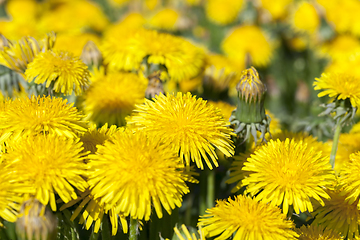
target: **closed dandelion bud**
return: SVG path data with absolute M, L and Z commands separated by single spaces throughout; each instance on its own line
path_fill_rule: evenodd
M 264 141 L 265 133 L 269 131 L 270 117 L 265 114 L 264 101 L 266 93 L 266 87 L 259 77 L 257 70 L 253 66 L 252 68 L 247 69 L 242 72 L 240 80 L 236 87 L 238 92 L 237 105 L 237 109 L 233 111 L 232 115 L 230 118 L 231 123 L 235 125 L 235 133 L 245 140 L 249 138 L 250 134 L 254 137 L 256 143 L 258 138 L 256 137 L 257 131 L 261 131 L 261 137 Z
M 96 45 L 93 41 L 88 41 L 85 45 L 82 51 L 81 58 L 84 63 L 89 66 L 93 66 L 98 67 L 101 65 L 102 61 L 102 55 L 100 51 Z
M 148 80 L 149 80 L 147 88 L 145 94 L 146 98 L 150 99 L 161 93 L 164 93 L 163 85 L 161 79 L 161 73 L 160 71 L 156 71 L 148 76 Z
M 53 213 L 37 200 L 32 198 L 22 204 L 19 217 L 16 223 L 16 230 L 18 239 L 23 240 L 43 240 L 52 239 L 56 238 L 56 234 L 57 220 Z

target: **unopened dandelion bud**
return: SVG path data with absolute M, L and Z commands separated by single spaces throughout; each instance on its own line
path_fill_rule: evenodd
M 99 67 L 101 65 L 102 61 L 102 55 L 100 51 L 96 45 L 93 41 L 88 41 L 85 45 L 82 51 L 81 58 L 86 65 L 91 66 Z
M 251 135 L 254 136 L 255 142 L 257 139 L 256 135 L 257 131 L 261 132 L 261 137 L 264 141 L 265 133 L 269 131 L 270 118 L 265 113 L 264 103 L 266 92 L 266 87 L 259 77 L 257 70 L 253 67 L 252 67 L 243 71 L 239 82 L 236 87 L 238 93 L 237 104 L 237 108 L 232 114 L 230 119 L 231 123 L 235 125 L 235 133 L 241 135 L 239 136 L 245 140 Z
M 20 216 L 16 223 L 16 231 L 19 239 L 24 240 L 43 240 L 52 239 L 56 238 L 56 233 L 57 219 L 52 212 L 48 209 L 36 199 L 32 198 L 22 204 L 20 212 Z
M 148 76 L 148 80 L 149 80 L 147 88 L 145 94 L 146 98 L 148 98 L 150 99 L 161 93 L 164 93 L 163 85 L 161 80 L 160 71 L 158 71 L 153 73 Z

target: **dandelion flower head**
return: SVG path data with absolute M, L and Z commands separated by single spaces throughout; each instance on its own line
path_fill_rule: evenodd
M 149 221 L 153 206 L 158 217 L 163 217 L 161 204 L 170 215 L 175 206 L 180 207 L 182 202 L 182 195 L 188 193 L 189 190 L 185 182 L 186 177 L 183 173 L 184 166 L 176 153 L 165 145 L 155 140 L 147 138 L 144 132 L 139 132 L 133 133 L 131 130 L 119 131 L 113 135 L 112 141 L 105 142 L 103 146 L 99 145 L 96 155 L 89 154 L 90 161 L 88 164 L 90 168 L 89 181 L 91 192 L 95 199 L 100 199 L 100 205 L 104 204 L 106 210 L 114 207 L 117 212 L 136 219 Z
M 227 239 L 234 234 L 234 239 L 252 240 L 253 239 L 277 239 L 281 240 L 290 239 L 297 239 L 297 234 L 291 229 L 295 226 L 292 221 L 286 219 L 286 215 L 281 213 L 280 209 L 262 202 L 258 202 L 254 199 L 242 195 L 238 195 L 233 199 L 229 198 L 228 201 L 224 200 L 218 200 L 215 207 L 206 210 L 206 214 L 200 218 L 198 225 L 203 227 L 203 230 L 208 237 L 213 237 L 217 236 L 214 240 L 223 240 Z
M 315 78 L 315 82 L 313 84 L 315 90 L 322 90 L 318 93 L 318 97 L 322 97 L 327 95 L 331 98 L 342 99 L 342 100 L 349 99 L 353 107 L 360 106 L 360 90 L 358 87 L 359 79 L 352 75 L 345 73 L 337 73 L 331 72 L 329 73 L 323 73 L 320 78 Z
M 87 184 L 81 175 L 85 174 L 86 165 L 83 161 L 82 144 L 78 139 L 67 138 L 54 135 L 39 135 L 35 136 L 24 137 L 14 145 L 7 153 L 3 155 L 4 161 L 8 164 L 8 168 L 13 171 L 17 178 L 21 179 L 26 183 L 35 188 L 35 198 L 39 200 L 42 204 L 47 205 L 49 202 L 52 210 L 56 211 L 56 201 L 55 194 L 57 194 L 65 203 L 77 197 L 75 190 L 85 191 Z
M 177 29 L 176 28 L 176 24 L 179 19 L 180 15 L 179 12 L 174 9 L 168 8 L 164 8 L 157 12 L 149 21 L 150 26 L 156 29 L 173 30 Z
M 5 102 L 4 110 L 1 115 L 0 127 L 3 131 L 2 140 L 4 140 L 11 136 L 16 140 L 20 137 L 30 136 L 28 135 L 46 134 L 64 136 L 71 138 L 74 138 L 86 131 L 87 127 L 86 122 L 82 120 L 83 116 L 72 104 L 68 104 L 67 101 L 61 98 L 41 97 L 32 96 L 31 98 L 10 100 Z
M 224 154 L 229 157 L 234 154 L 233 144 L 230 138 L 232 132 L 224 118 L 220 110 L 208 104 L 203 99 L 194 97 L 190 93 L 182 94 L 180 91 L 177 95 L 169 94 L 165 95 L 161 94 L 156 96 L 152 101 L 147 99 L 143 105 L 138 105 L 128 123 L 140 131 L 144 131 L 151 135 L 155 135 L 165 143 L 170 143 L 175 152 L 180 153 L 180 157 L 184 160 L 186 165 L 190 166 L 190 159 L 196 163 L 197 167 L 203 169 L 203 164 L 202 159 L 204 159 L 208 167 L 212 169 L 211 160 L 215 166 L 218 166 L 215 148 L 217 148 Z
M 236 108 L 237 107 L 226 102 L 220 101 L 216 102 L 212 101 L 208 101 L 208 104 L 210 104 L 217 108 L 221 110 L 221 112 L 226 120 L 228 120 L 230 118 L 231 114 Z
M 251 64 L 261 67 L 262 66 L 266 66 L 270 61 L 272 55 L 273 49 L 272 45 L 263 32 L 258 26 L 247 25 L 243 25 L 235 28 L 223 41 L 221 46 L 223 51 L 228 57 L 240 62 L 245 62 L 249 60 Z
M 244 4 L 244 0 L 207 0 L 206 3 L 205 8 L 207 17 L 213 22 L 220 25 L 225 25 L 235 21 Z
M 256 200 L 261 200 L 266 203 L 270 202 L 270 206 L 282 206 L 283 211 L 286 215 L 291 204 L 295 212 L 298 213 L 313 210 L 313 206 L 310 200 L 312 198 L 324 205 L 322 198 L 329 198 L 328 194 L 324 191 L 324 187 L 331 187 L 335 179 L 334 174 L 328 159 L 309 145 L 301 141 L 286 139 L 285 141 L 275 140 L 270 140 L 268 144 L 255 151 L 247 160 L 244 164 L 243 170 L 252 172 L 248 177 L 242 180 L 242 184 L 247 186 L 247 192 L 256 196 Z
M 267 11 L 269 12 L 272 17 L 273 20 L 281 19 L 285 17 L 288 11 L 289 6 L 292 2 L 292 0 L 261 0 L 261 7 Z
M 337 61 L 347 61 L 345 62 L 357 60 L 355 59 L 360 56 L 360 42 L 357 37 L 354 36 L 349 34 L 340 34 L 342 35 L 337 35 L 335 38 L 330 41 L 323 44 L 320 49 L 320 53 L 325 56 L 332 58 L 330 59 L 336 62 Z
M 309 34 L 312 34 L 319 28 L 320 24 L 320 17 L 318 14 L 314 5 L 308 2 L 302 2 L 297 6 L 292 18 L 292 27 L 297 31 L 301 32 L 305 32 Z
M 325 206 L 318 206 L 312 214 L 315 218 L 312 224 L 315 225 L 319 225 L 323 226 L 327 229 L 331 229 L 335 232 L 339 232 L 343 236 L 350 240 L 355 239 L 359 239 L 360 235 L 358 224 L 360 220 L 360 211 L 357 206 L 359 205 L 359 198 L 351 204 L 345 199 L 349 196 L 339 189 L 337 190 L 328 190 L 329 199 L 324 199 Z
M 194 45 L 186 39 L 169 34 L 156 32 L 157 31 L 148 31 L 147 36 L 146 48 L 146 52 L 149 56 L 146 61 L 150 64 L 159 64 L 165 66 L 170 77 L 172 79 L 176 81 L 180 81 L 184 79 L 190 79 L 200 74 L 205 63 L 205 55 L 202 49 Z
M 143 77 L 134 73 L 116 72 L 101 76 L 94 76 L 98 79 L 91 84 L 89 88 L 85 93 L 85 99 L 83 103 L 84 111 L 87 116 L 87 119 L 97 124 L 101 125 L 106 123 L 113 125 L 121 126 L 125 125 L 125 117 L 129 115 L 135 107 L 135 105 L 143 102 L 148 81 Z
M 296 231 L 299 235 L 299 240 L 341 240 L 343 239 L 340 234 L 336 232 L 331 229 L 325 228 L 326 227 L 313 224 L 306 226 L 302 226 L 298 229 L 296 229 Z
M 54 91 L 58 93 L 60 92 L 66 95 L 71 95 L 74 90 L 76 95 L 80 95 L 83 91 L 88 86 L 90 74 L 86 65 L 81 61 L 79 57 L 74 57 L 71 53 L 63 51 L 53 50 L 55 51 L 48 51 L 38 54 L 35 58 L 29 65 L 25 73 L 26 79 L 29 83 L 33 81 L 38 84 L 46 83 L 47 88 L 51 87 Z

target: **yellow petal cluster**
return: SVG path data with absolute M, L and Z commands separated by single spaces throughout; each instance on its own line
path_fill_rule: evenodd
M 126 216 L 130 215 L 134 219 L 149 221 L 153 206 L 158 217 L 163 217 L 162 205 L 170 215 L 173 208 L 180 207 L 182 202 L 182 195 L 189 192 L 183 173 L 184 166 L 176 153 L 165 145 L 156 140 L 150 139 L 142 132 L 133 133 L 130 129 L 123 132 L 119 131 L 113 135 L 112 141 L 106 141 L 103 147 L 99 145 L 97 153 L 93 155 L 89 155 L 89 182 L 91 193 L 95 199 L 99 199 L 100 205 L 104 205 L 105 211 L 115 207 L 116 213 L 120 213 Z
M 254 199 L 241 195 L 237 195 L 234 199 L 230 198 L 227 200 L 218 200 L 215 207 L 206 210 L 206 214 L 200 218 L 198 225 L 202 226 L 206 236 L 211 237 L 217 236 L 214 240 L 225 240 L 233 235 L 234 239 L 249 240 L 261 239 L 268 240 L 274 239 L 283 240 L 297 239 L 297 234 L 291 229 L 295 226 L 292 221 L 286 219 L 286 215 L 281 213 L 280 209 L 267 204 L 266 203 L 258 202 Z
M 33 81 L 38 84 L 46 83 L 46 88 L 52 89 L 58 93 L 60 92 L 66 95 L 71 95 L 74 90 L 75 95 L 79 95 L 88 87 L 90 74 L 86 65 L 81 61 L 79 57 L 74 57 L 71 53 L 63 51 L 53 50 L 55 51 L 48 51 L 38 54 L 33 61 L 29 64 L 25 73 L 26 79 L 29 83 Z
M 286 215 L 291 205 L 296 213 L 308 211 L 313 211 L 313 206 L 310 197 L 324 205 L 322 198 L 330 198 L 323 188 L 331 187 L 335 179 L 334 173 L 329 162 L 328 157 L 324 156 L 313 147 L 301 141 L 286 139 L 285 141 L 275 140 L 270 140 L 268 144 L 255 151 L 247 160 L 244 164 L 243 170 L 251 172 L 248 177 L 242 180 L 242 184 L 247 186 L 247 192 L 256 197 L 256 199 L 268 203 L 272 206 L 282 206 L 283 211 Z
M 204 100 L 188 93 L 184 94 L 178 92 L 177 95 L 167 94 L 166 96 L 162 94 L 158 95 L 153 100 L 146 100 L 144 104 L 137 106 L 132 117 L 128 120 L 128 124 L 135 126 L 138 131 L 142 131 L 155 136 L 165 143 L 170 145 L 174 151 L 180 153 L 180 157 L 184 160 L 186 165 L 189 166 L 191 161 L 196 162 L 197 167 L 203 169 L 203 159 L 207 165 L 211 170 L 213 168 L 211 162 L 217 167 L 218 165 L 215 148 L 219 149 L 222 153 L 229 157 L 234 154 L 233 144 L 230 138 L 232 131 L 227 124 L 220 110 L 210 105 Z

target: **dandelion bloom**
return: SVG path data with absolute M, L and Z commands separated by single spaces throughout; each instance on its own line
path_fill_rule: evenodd
M 359 80 L 360 79 L 347 73 L 336 73 L 332 72 L 328 73 L 323 73 L 320 78 L 315 78 L 315 82 L 313 84 L 315 90 L 321 90 L 317 97 L 322 97 L 327 95 L 332 98 L 341 99 L 346 100 L 344 99 L 349 99 L 353 107 L 360 106 L 360 89 L 358 86 Z
M 348 161 L 345 165 L 340 171 L 339 186 L 342 187 L 344 193 L 347 193 L 347 197 L 346 200 L 348 200 L 350 205 L 351 204 L 358 201 L 360 194 L 360 173 L 360 151 L 351 154 Z M 358 203 L 358 207 L 360 210 L 360 203 Z
M 213 22 L 217 24 L 224 25 L 228 24 L 236 20 L 236 19 L 244 4 L 244 0 L 207 0 L 206 3 L 205 8 L 207 17 Z
M 324 191 L 324 187 L 331 187 L 335 179 L 333 171 L 329 162 L 328 157 L 324 156 L 316 149 L 302 141 L 298 141 L 287 139 L 284 141 L 275 141 L 271 140 L 268 144 L 255 151 L 254 153 L 244 164 L 243 170 L 252 172 L 248 177 L 242 180 L 242 184 L 247 186 L 247 192 L 256 195 L 256 199 L 266 202 L 270 202 L 270 206 L 282 206 L 283 211 L 286 215 L 291 204 L 296 213 L 308 211 L 313 211 L 313 207 L 310 198 L 314 199 L 324 205 L 322 198 L 329 198 L 328 194 Z
M 315 152 L 321 152 L 323 157 L 329 158 L 331 150 L 331 145 L 318 141 L 316 137 L 310 136 L 304 132 L 296 133 L 285 131 L 280 131 L 273 133 L 271 139 L 275 140 L 279 139 L 280 141 L 284 141 L 288 138 L 298 141 L 303 141 L 303 143 L 314 148 Z M 241 181 L 244 177 L 248 177 L 251 171 L 247 171 L 243 170 L 244 164 L 248 158 L 250 158 L 252 154 L 256 151 L 260 149 L 260 147 L 255 147 L 253 144 L 253 148 L 248 151 L 244 153 L 240 153 L 236 156 L 233 156 L 234 160 L 230 168 L 230 177 L 227 181 L 228 184 L 238 182 L 236 186 L 232 190 L 233 193 L 240 189 L 244 185 Z M 271 122 L 273 124 L 273 118 Z
M 148 56 L 147 61 L 150 64 L 159 64 L 165 66 L 169 75 L 171 79 L 178 81 L 190 79 L 195 77 L 201 73 L 203 68 L 204 64 L 205 55 L 202 49 L 194 45 L 186 39 L 168 34 L 156 32 L 157 31 L 150 31 L 143 37 L 147 37 L 146 48 L 146 52 Z
M 229 157 L 234 154 L 233 144 L 230 138 L 232 132 L 219 109 L 212 106 L 202 99 L 191 95 L 191 93 L 183 94 L 180 91 L 177 95 L 167 94 L 166 96 L 162 94 L 156 96 L 153 100 L 146 100 L 144 104 L 137 106 L 132 117 L 128 120 L 128 124 L 136 127 L 139 131 L 143 131 L 155 136 L 163 142 L 171 145 L 175 152 L 180 153 L 181 159 L 185 160 L 185 165 L 190 165 L 190 159 L 196 163 L 197 167 L 203 169 L 203 164 L 202 159 L 204 159 L 208 167 L 212 169 L 211 159 L 215 166 L 218 166 L 215 148 L 217 148 L 224 154 Z
M 311 225 L 305 226 L 301 226 L 300 229 L 296 229 L 296 231 L 299 235 L 299 240 L 341 240 L 343 239 L 340 234 L 333 230 L 320 225 L 313 224 Z
M 254 199 L 241 195 L 235 197 L 233 201 L 230 197 L 228 200 L 218 200 L 216 206 L 210 209 L 206 210 L 206 214 L 200 218 L 198 225 L 202 226 L 206 236 L 211 237 L 217 236 L 214 240 L 226 240 L 234 234 L 234 239 L 250 240 L 257 239 L 277 239 L 281 240 L 296 239 L 297 235 L 292 229 L 294 225 L 292 221 L 286 219 L 286 215 L 281 213 L 280 209 L 261 202 L 258 202 Z
M 41 97 L 32 96 L 31 98 L 10 100 L 6 101 L 5 104 L 4 109 L 0 117 L 0 129 L 4 130 L 0 139 L 3 141 L 12 136 L 13 136 L 15 140 L 20 137 L 31 135 L 46 134 L 65 136 L 72 138 L 86 131 L 86 122 L 82 120 L 83 117 L 72 104 L 68 104 L 67 101 L 61 98 Z
M 304 32 L 311 34 L 313 33 L 319 28 L 320 24 L 320 17 L 316 10 L 315 6 L 313 4 L 306 2 L 301 2 L 297 7 L 294 13 L 293 18 L 292 24 L 293 28 L 297 31 Z
M 360 55 L 360 42 L 358 38 L 352 35 L 348 34 L 343 34 L 341 35 L 337 35 L 335 38 L 328 42 L 324 43 L 320 50 L 321 54 L 329 58 L 334 61 L 330 66 L 333 65 L 332 69 L 339 71 L 338 69 L 344 68 L 353 71 L 353 68 L 346 68 L 350 63 L 347 61 L 353 61 L 357 60 Z M 328 69 L 329 71 L 329 66 Z
M 245 63 L 246 61 L 250 60 L 250 63 L 256 66 L 266 66 L 270 61 L 272 55 L 273 49 L 272 45 L 263 32 L 258 26 L 246 25 L 237 27 L 223 40 L 222 45 L 222 49 L 229 58 Z M 250 59 L 247 58 L 250 57 Z
M 167 69 L 167 72 L 171 78 L 177 81 L 189 79 L 195 77 L 201 73 L 204 62 L 205 55 L 202 49 L 197 47 L 185 39 L 165 33 L 160 33 L 154 30 L 148 30 L 142 29 L 130 30 L 126 29 L 119 32 L 119 35 L 109 36 L 105 41 L 102 47 L 102 51 L 104 58 L 104 63 L 108 64 L 111 69 L 131 71 L 136 70 L 140 70 L 141 63 L 145 58 L 148 64 L 161 65 Z
M 323 226 L 328 229 L 332 229 L 333 231 L 338 232 L 343 236 L 350 240 L 355 239 L 359 239 L 360 235 L 359 228 L 360 215 L 360 211 L 357 206 L 359 205 L 359 198 L 351 204 L 347 201 L 348 195 L 339 189 L 339 190 L 332 191 L 328 190 L 328 194 L 330 198 L 324 200 L 325 204 L 324 206 L 318 206 L 312 214 L 315 218 L 312 224 L 315 225 L 319 225 Z
M 33 81 L 37 84 L 41 84 L 46 83 L 46 87 L 51 89 L 58 93 L 60 92 L 66 95 L 71 95 L 74 90 L 76 95 L 80 95 L 89 83 L 89 78 L 90 74 L 86 65 L 81 61 L 79 57 L 74 57 L 71 53 L 63 51 L 54 50 L 52 51 L 48 51 L 38 54 L 28 66 L 25 72 L 26 79 L 29 83 Z
M 89 182 L 91 193 L 94 199 L 99 199 L 99 204 L 104 205 L 105 211 L 115 207 L 116 213 L 120 213 L 126 216 L 130 215 L 134 219 L 149 221 L 153 206 L 159 218 L 163 216 L 161 204 L 170 215 L 175 206 L 180 207 L 182 202 L 182 195 L 188 193 L 189 190 L 185 182 L 187 176 L 183 175 L 184 166 L 176 153 L 165 145 L 153 139 L 148 139 L 144 132 L 139 132 L 133 133 L 130 129 L 123 132 L 119 131 L 113 135 L 112 141 L 107 141 L 103 146 L 99 145 L 97 153 L 89 155 L 90 162 L 88 164 L 90 170 L 88 182 Z
M 191 235 L 190 233 L 186 226 L 183 224 L 182 223 L 180 231 L 177 227 L 174 227 L 174 231 L 176 235 L 179 239 L 180 240 L 205 240 L 204 233 L 201 227 L 199 227 L 199 233 L 200 237 L 196 237 L 198 236 L 193 232 Z M 186 238 L 183 237 L 185 236 Z M 168 240 L 170 239 L 165 239 Z
M 265 10 L 271 15 L 272 19 L 276 20 L 281 19 L 285 17 L 289 11 L 289 7 L 292 2 L 292 0 L 261 0 L 261 7 Z
M 143 102 L 148 81 L 145 78 L 133 73 L 111 73 L 106 75 L 102 76 L 91 84 L 89 88 L 85 93 L 83 104 L 85 114 L 87 115 L 86 119 L 98 124 L 102 125 L 106 123 L 113 125 L 121 126 L 125 125 L 125 117 L 129 115 L 135 107 L 135 105 Z
M 78 139 L 67 138 L 54 135 L 39 135 L 35 136 L 24 137 L 15 144 L 13 144 L 7 153 L 3 155 L 4 160 L 16 176 L 35 189 L 34 197 L 39 200 L 42 204 L 47 205 L 49 202 L 52 210 L 56 211 L 56 204 L 55 193 L 66 203 L 71 200 L 77 198 L 76 189 L 84 192 L 87 185 L 86 181 L 82 177 L 85 173 L 86 166 L 83 161 L 82 144 Z
M 154 28 L 158 29 L 171 30 L 175 30 L 176 28 L 176 23 L 178 22 L 180 15 L 175 9 L 168 8 L 164 8 L 159 11 L 149 20 L 149 24 Z

